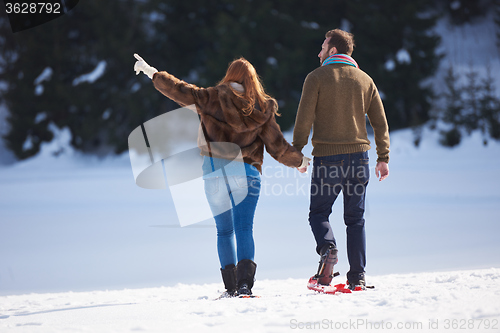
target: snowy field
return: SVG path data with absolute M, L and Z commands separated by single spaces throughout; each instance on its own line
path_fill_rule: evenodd
M 257 332 L 334 331 L 373 332 L 381 331 L 422 332 L 500 332 L 500 310 L 499 293 L 500 270 L 496 269 L 485 270 L 377 276 L 370 280 L 377 285 L 377 289 L 350 294 L 330 295 L 315 294 L 304 288 L 304 279 L 261 280 L 254 289 L 262 298 L 215 300 L 220 284 L 192 285 L 179 284 L 175 287 L 166 287 L 130 290 L 5 296 L 1 298 L 0 315 L 0 331 L 5 332 L 229 332 Z
M 483 147 L 480 136 L 471 136 L 455 149 L 439 147 L 435 133 L 425 131 L 420 148 L 411 145 L 412 131 L 392 132 L 391 174 L 387 180 L 378 183 L 373 173 L 375 154 L 370 150 L 372 176 L 367 195 L 367 236 L 368 250 L 367 283 L 377 286 L 374 290 L 343 295 L 317 295 L 305 288 L 308 278 L 315 273 L 318 259 L 312 234 L 307 223 L 309 177 L 283 168 L 269 156 L 265 156 L 262 192 L 255 219 L 256 261 L 258 265 L 254 291 L 262 298 L 213 301 L 223 289 L 216 252 L 215 229 L 211 221 L 181 228 L 168 190 L 146 190 L 135 186 L 127 155 L 114 159 L 98 160 L 73 153 L 66 145 L 68 135 L 63 130 L 55 142 L 45 146 L 42 154 L 31 160 L 0 168 L 0 332 L 113 332 L 136 331 L 161 332 L 273 332 L 349 329 L 355 331 L 390 329 L 451 332 L 476 331 L 500 331 L 500 285 L 499 198 L 500 144 L 495 142 Z M 341 206 L 335 205 L 331 219 L 338 241 L 340 263 L 335 267 L 341 274 L 336 283 L 343 283 L 346 271 L 345 238 Z M 50 153 L 66 146 L 65 152 L 57 158 Z M 309 144 L 303 152 L 310 154 Z

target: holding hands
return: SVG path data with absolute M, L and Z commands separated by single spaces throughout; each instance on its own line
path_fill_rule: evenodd
M 311 158 L 304 156 L 303 155 L 302 164 L 297 168 L 299 172 L 303 173 L 307 173 L 307 169 L 310 164 L 309 161 L 311 161 Z

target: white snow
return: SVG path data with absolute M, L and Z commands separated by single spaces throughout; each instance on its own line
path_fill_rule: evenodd
M 458 0 L 456 0 L 451 3 L 450 4 L 450 8 L 454 10 L 456 10 L 460 8 L 461 6 L 461 2 Z
M 44 91 L 44 87 L 41 85 L 36 85 L 35 88 L 35 95 L 38 96 L 42 95 Z
M 35 120 L 35 124 L 37 124 L 45 120 L 46 118 L 47 120 L 47 113 L 45 112 L 40 112 L 36 115 Z
M 341 19 L 340 29 L 350 32 L 352 28 L 352 25 L 350 21 L 344 18 Z
M 385 62 L 384 66 L 387 71 L 393 71 L 395 68 L 395 63 L 393 59 L 389 59 Z
M 412 134 L 409 130 L 392 133 L 391 174 L 383 183 L 376 181 L 373 172 L 375 156 L 373 148 L 370 152 L 373 177 L 369 186 L 366 212 L 368 252 L 367 282 L 376 286 L 374 290 L 343 295 L 316 295 L 305 287 L 308 278 L 316 272 L 318 257 L 314 250 L 314 241 L 307 222 L 309 176 L 283 168 L 267 154 L 265 158 L 262 192 L 255 218 L 256 261 L 258 265 L 254 291 L 262 298 L 213 301 L 223 289 L 215 245 L 215 229 L 211 220 L 181 229 L 169 190 L 146 190 L 136 187 L 127 155 L 99 160 L 64 148 L 57 158 L 53 154 L 66 146 L 71 134 L 61 130 L 56 144 L 44 144 L 40 156 L 0 170 L 0 254 L 0 332 L 122 332 L 127 331 L 176 332 L 283 332 L 314 329 L 331 330 L 348 325 L 353 330 L 372 331 L 411 327 L 424 332 L 462 332 L 451 324 L 475 325 L 476 331 L 492 332 L 499 330 L 500 311 L 499 202 L 500 143 L 492 142 L 484 148 L 480 135 L 471 135 L 455 149 L 439 147 L 435 133 L 425 130 L 420 148 L 411 145 Z M 340 252 L 337 283 L 342 283 L 348 267 L 345 251 L 345 230 L 339 198 L 331 217 Z M 496 321 L 496 329 L 478 327 Z M 310 155 L 311 148 L 309 144 L 303 151 Z
M 316 30 L 320 27 L 318 23 L 314 22 L 301 21 L 301 26 L 305 28 Z
M 111 117 L 112 109 L 109 108 L 105 110 L 102 115 L 102 119 L 105 120 L 109 119 L 110 115 Z
M 41 84 L 44 81 L 48 81 L 50 80 L 53 73 L 53 71 L 51 67 L 46 67 L 38 77 L 34 80 L 34 84 L 37 85 Z
M 198 82 L 198 81 L 200 77 L 198 71 L 195 69 L 191 69 L 186 79 L 186 82 Z
M 32 136 L 30 135 L 28 135 L 28 136 L 24 142 L 23 145 L 23 151 L 26 151 L 32 149 L 34 145 L 33 142 Z
M 398 50 L 398 51 L 396 54 L 396 58 L 399 63 L 403 64 L 407 64 L 411 63 L 411 57 L 407 50 L 403 48 L 403 49 Z
M 138 91 L 141 87 L 141 84 L 138 82 L 137 82 L 133 84 L 131 88 L 131 92 L 134 93 Z
M 34 80 L 35 88 L 35 95 L 39 96 L 43 94 L 44 90 L 44 88 L 42 84 L 41 83 L 45 81 L 49 81 L 51 79 L 53 72 L 52 68 L 48 67 L 46 67 L 38 77 Z
M 107 62 L 103 60 L 102 59 L 97 65 L 95 69 L 89 73 L 81 75 L 73 80 L 73 86 L 76 86 L 84 82 L 92 83 L 99 79 L 104 73 L 106 68 Z
M 500 310 L 499 293 L 500 269 L 486 269 L 482 270 L 439 273 L 405 274 L 378 276 L 371 279 L 376 285 L 376 289 L 351 294 L 325 295 L 316 294 L 304 288 L 304 279 L 260 280 L 253 290 L 262 297 L 251 299 L 228 299 L 216 300 L 222 283 L 200 285 L 178 284 L 172 287 L 165 287 L 104 291 L 37 294 L 0 297 L 0 330 L 7 332 L 134 332 L 266 332 L 321 331 L 373 331 L 470 332 L 497 332 L 500 328 Z
M 272 66 L 277 66 L 278 62 L 276 58 L 272 57 L 268 57 L 266 60 L 267 63 Z

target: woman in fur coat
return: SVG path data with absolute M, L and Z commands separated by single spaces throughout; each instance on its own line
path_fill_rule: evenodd
M 151 78 L 156 89 L 183 107 L 194 105 L 200 117 L 206 144 L 200 145 L 201 153 L 204 157 L 203 170 L 206 196 L 214 216 L 217 232 L 217 246 L 222 276 L 226 291 L 223 296 L 251 295 L 256 267 L 254 260 L 253 219 L 260 192 L 264 147 L 271 156 L 281 163 L 289 167 L 298 168 L 301 173 L 306 171 L 309 159 L 286 141 L 275 119 L 278 107 L 276 100 L 265 93 L 259 77 L 251 63 L 242 58 L 233 61 L 229 66 L 225 76 L 215 87 L 201 88 L 183 81 L 164 71 L 158 71 L 149 65 L 139 56 L 135 54 L 137 60 L 134 69 L 138 75 L 142 71 Z M 237 147 L 237 154 L 243 161 L 238 165 L 222 151 L 229 146 Z

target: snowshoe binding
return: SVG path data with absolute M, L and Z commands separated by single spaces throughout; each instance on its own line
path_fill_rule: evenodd
M 322 252 L 317 273 L 313 278 L 318 281 L 316 282 L 321 285 L 329 285 L 334 277 L 339 275 L 339 272 L 333 273 L 334 265 L 338 263 L 338 255 L 337 257 L 338 249 L 333 245 L 331 245 Z

